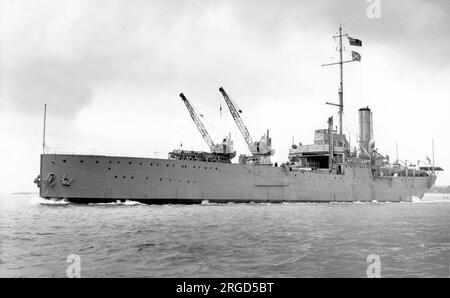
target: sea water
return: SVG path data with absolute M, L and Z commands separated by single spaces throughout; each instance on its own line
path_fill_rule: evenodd
M 80 277 L 366 277 L 375 254 L 379 262 L 379 276 L 384 277 L 450 277 L 450 198 L 446 195 L 428 195 L 411 203 L 349 203 L 217 204 L 205 202 L 197 205 L 146 205 L 134 202 L 80 205 L 61 201 L 45 200 L 33 195 L 4 195 L 0 197 L 0 277 L 66 277 L 75 255 L 78 261 Z

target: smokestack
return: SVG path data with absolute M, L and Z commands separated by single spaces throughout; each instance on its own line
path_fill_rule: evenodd
M 359 137 L 358 141 L 359 145 L 359 149 L 360 155 L 367 155 L 369 152 L 369 142 L 371 141 L 372 137 L 372 115 L 371 110 L 367 107 L 359 109 Z

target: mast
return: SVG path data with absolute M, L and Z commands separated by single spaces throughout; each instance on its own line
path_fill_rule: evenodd
M 334 151 L 333 144 L 334 140 L 333 139 L 333 116 L 330 116 L 328 120 L 328 127 L 329 145 L 329 169 L 332 170 L 333 164 Z
M 340 25 L 339 30 L 339 45 L 340 59 L 339 63 L 340 67 L 340 79 L 339 100 L 339 134 L 341 134 L 342 136 L 343 130 L 342 132 L 343 125 L 342 121 L 343 109 L 343 58 L 342 37 L 342 25 Z
M 435 164 L 434 151 L 434 141 L 432 138 L 432 172 L 434 173 Z
M 345 36 L 348 36 L 350 45 L 357 46 L 362 46 L 361 40 L 349 37 L 347 33 L 343 34 L 342 25 L 339 25 L 338 35 L 332 37 L 335 38 L 339 38 L 339 61 L 334 63 L 323 64 L 322 66 L 339 65 L 340 69 L 340 80 L 338 93 L 339 97 L 339 103 L 332 103 L 326 102 L 326 104 L 336 106 L 340 108 L 338 113 L 339 117 L 339 134 L 342 135 L 343 133 L 343 109 L 344 105 L 343 100 L 344 89 L 343 84 L 343 64 L 356 61 L 361 61 L 361 57 L 359 53 L 351 50 L 352 59 L 347 61 L 343 61 L 343 42 L 342 38 Z
M 44 113 L 43 130 L 43 134 L 42 149 L 43 153 L 45 153 L 45 149 L 46 145 L 45 141 L 46 133 L 46 104 L 44 104 Z
M 395 145 L 396 143 L 396 164 L 398 164 L 398 142 L 396 141 Z

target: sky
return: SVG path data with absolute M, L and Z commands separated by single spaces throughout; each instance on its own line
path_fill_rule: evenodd
M 350 50 L 358 51 L 362 58 L 360 62 L 347 63 L 344 67 L 344 130 L 354 147 L 357 136 L 357 110 L 368 105 L 373 111 L 374 137 L 379 152 L 395 159 L 397 141 L 399 159 L 414 163 L 432 155 L 432 139 L 435 145 L 435 163 L 447 170 L 438 175 L 437 185 L 450 185 L 450 126 L 448 122 L 450 109 L 450 1 L 446 0 L 331 0 L 279 1 L 255 0 L 227 1 L 185 0 L 132 0 L 128 1 L 108 0 L 0 0 L 0 156 L 4 157 L 0 174 L 0 192 L 37 191 L 33 181 L 39 172 L 39 156 L 42 151 L 43 107 L 47 104 L 46 144 L 48 152 L 119 155 L 166 158 L 168 152 L 174 149 L 209 150 L 178 95 L 182 91 L 203 117 L 204 124 L 216 143 L 230 132 L 238 154 L 249 152 L 218 90 L 222 86 L 243 111 L 243 118 L 254 140 L 259 139 L 268 128 L 276 151 L 272 160 L 281 163 L 287 160 L 288 151 L 293 142 L 312 143 L 315 129 L 327 127 L 327 117 L 334 116 L 337 120 L 337 108 L 324 103 L 338 101 L 339 68 L 320 66 L 337 60 L 337 44 L 333 37 L 341 24 L 348 35 L 362 40 L 363 47 L 352 47 L 344 40 L 345 58 L 350 59 Z

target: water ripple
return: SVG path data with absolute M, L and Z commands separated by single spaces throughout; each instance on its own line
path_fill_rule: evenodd
M 177 205 L 152 206 L 127 201 L 108 204 L 78 205 L 62 200 L 44 200 L 34 196 L 9 196 L 1 198 L 1 223 L 0 277 L 65 277 L 67 255 L 79 254 L 82 264 L 82 276 L 91 277 L 314 277 L 365 277 L 368 264 L 366 259 L 369 254 L 379 254 L 382 265 L 382 277 L 448 277 L 450 244 L 450 201 L 434 196 L 424 198 L 421 202 L 395 204 L 377 203 L 352 203 L 330 204 L 298 203 L 272 204 L 223 204 L 207 203 L 189 206 Z

